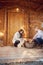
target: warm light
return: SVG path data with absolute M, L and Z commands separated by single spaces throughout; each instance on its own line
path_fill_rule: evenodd
M 24 26 L 23 24 L 20 28 L 24 30 Z
M 19 8 L 16 8 L 16 11 L 19 12 Z
M 2 37 L 4 35 L 1 31 L 0 33 L 0 37 Z
M 24 25 L 20 28 L 24 30 L 25 37 L 24 35 L 25 38 L 26 36 L 26 34 L 28 33 L 26 33 Z

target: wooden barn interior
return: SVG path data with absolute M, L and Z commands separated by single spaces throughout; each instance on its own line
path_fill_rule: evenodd
M 29 44 L 29 40 L 30 42 L 31 40 L 35 34 L 36 32 L 35 33 L 35 28 L 37 28 L 38 26 L 38 28 L 43 30 L 43 0 L 0 0 L 0 65 L 17 65 L 15 64 L 20 65 L 30 65 L 28 64 L 33 65 L 42 65 L 43 64 L 43 46 L 38 47 L 40 46 L 34 47 L 33 46 L 35 45 L 31 44 L 33 43 Z M 19 30 L 22 29 L 23 29 L 25 34 L 24 37 L 25 40 L 26 38 L 26 44 L 28 40 L 28 42 L 27 47 L 22 46 L 24 47 L 14 47 L 14 44 L 12 42 L 13 37 L 15 33 Z M 34 62 L 35 61 L 37 62 Z M 17 63 L 18 62 L 20 63 Z M 41 63 L 42 61 L 42 64 Z
M 32 39 L 35 33 L 34 28 L 36 27 L 43 28 L 43 0 L 0 0 L 0 46 L 9 46 L 10 45 L 11 47 L 12 43 L 12 39 L 15 32 L 22 28 L 25 30 L 25 34 L 24 38 L 28 39 Z

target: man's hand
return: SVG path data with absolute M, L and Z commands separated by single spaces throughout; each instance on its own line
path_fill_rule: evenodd
M 29 39 L 29 43 L 32 43 L 33 40 L 31 39 Z

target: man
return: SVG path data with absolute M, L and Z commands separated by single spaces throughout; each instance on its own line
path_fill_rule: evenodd
M 19 31 L 15 33 L 12 41 L 15 47 L 21 47 L 22 44 L 23 46 L 24 40 L 23 38 L 24 30 L 20 29 Z
M 32 41 L 33 43 L 34 41 L 34 46 L 39 45 L 39 46 L 43 44 L 43 31 L 37 28 L 35 28 L 36 33 L 33 38 Z

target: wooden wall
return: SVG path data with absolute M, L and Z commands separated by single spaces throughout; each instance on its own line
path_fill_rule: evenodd
M 5 17 L 6 19 L 5 14 L 5 9 L 0 9 L 0 44 L 1 46 L 6 45 L 6 20 Z
M 4 34 L 3 38 L 4 40 L 4 45 L 12 45 L 12 40 L 13 36 L 17 30 L 18 31 L 21 27 L 22 28 L 25 30 L 25 37 L 28 38 L 32 38 L 33 37 L 35 33 L 34 28 L 37 27 L 41 28 L 41 24 L 43 24 L 43 12 L 42 11 L 38 11 L 40 12 L 30 9 L 31 10 L 27 9 L 25 10 L 24 8 L 24 11 L 19 10 L 21 11 L 19 12 L 17 12 L 13 9 L 8 9 L 10 10 L 4 9 L 0 9 L 0 32 L 3 32 Z
M 35 27 L 39 27 L 38 28 L 43 30 L 43 25 L 42 27 L 43 23 L 43 12 L 39 11 L 38 12 L 33 10 L 31 10 L 30 13 L 30 26 L 31 30 L 29 31 L 31 31 L 30 35 L 31 39 L 34 35 L 35 33 Z
M 13 8 L 12 10 L 8 10 L 8 43 L 12 44 L 13 35 L 19 30 L 22 28 L 25 32 L 25 37 L 28 37 L 29 32 L 28 34 L 29 27 L 27 26 L 29 26 L 28 21 L 28 17 L 26 13 L 21 11 L 20 9 L 20 12 L 16 12 Z M 9 42 L 9 40 L 10 40 L 10 41 Z

